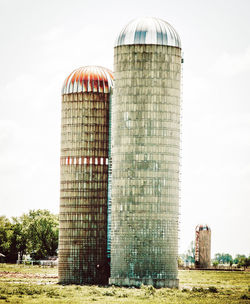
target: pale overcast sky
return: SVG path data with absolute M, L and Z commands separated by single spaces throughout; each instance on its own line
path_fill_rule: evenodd
M 212 228 L 212 253 L 222 252 L 250 254 L 250 235 L 249 231 L 250 215 L 250 78 L 250 0 L 244 0 L 154 0 L 98 1 L 78 0 L 0 0 L 0 200 L 0 215 L 19 216 L 31 209 L 46 208 L 55 213 L 59 212 L 60 117 L 61 89 L 64 79 L 73 69 L 86 65 L 99 65 L 113 69 L 113 49 L 115 38 L 126 24 L 133 18 L 147 16 L 158 17 L 167 21 L 175 28 L 181 37 L 184 57 L 183 75 L 182 166 L 180 234 L 180 252 L 185 252 L 194 236 L 195 225 L 206 222 Z

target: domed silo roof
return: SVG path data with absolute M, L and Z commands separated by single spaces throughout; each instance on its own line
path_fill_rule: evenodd
M 209 230 L 211 230 L 209 226 L 206 224 L 200 224 L 196 226 L 196 231 Z
M 106 68 L 99 66 L 84 66 L 86 67 L 81 67 L 73 71 L 65 80 L 62 89 L 62 95 L 66 94 L 86 92 L 90 92 L 109 93 L 113 87 L 113 75 L 112 71 Z
M 138 44 L 151 44 L 171 46 L 181 48 L 181 41 L 179 36 L 175 29 L 171 25 L 165 21 L 157 18 L 149 17 L 143 17 L 145 18 L 140 18 L 133 20 L 125 26 L 119 35 L 115 42 L 115 46 L 127 45 Z

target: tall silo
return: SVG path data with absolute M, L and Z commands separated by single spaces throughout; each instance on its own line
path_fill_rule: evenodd
M 107 212 L 109 135 L 109 105 L 113 83 L 113 76 L 111 71 L 105 68 L 97 66 L 86 66 L 75 70 L 66 78 L 62 90 L 61 150 L 60 221 L 59 236 L 59 283 L 68 284 L 107 284 L 109 273 L 107 258 Z
M 197 225 L 195 231 L 195 267 L 201 269 L 205 269 L 210 267 L 211 265 L 211 230 L 209 226 L 207 225 Z
M 143 283 L 152 285 L 156 287 L 178 287 L 177 271 L 178 237 L 180 138 L 180 90 L 181 68 L 181 44 L 179 36 L 173 27 L 165 21 L 154 18 L 140 18 L 132 21 L 122 30 L 115 43 L 114 58 L 114 67 L 115 87 L 112 103 L 112 186 L 111 247 L 111 273 L 110 284 L 125 286 L 139 286 Z

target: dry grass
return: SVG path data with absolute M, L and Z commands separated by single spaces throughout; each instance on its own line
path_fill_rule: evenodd
M 78 286 L 74 285 L 68 286 L 62 286 L 57 284 L 57 269 L 48 267 L 9 265 L 0 265 L 0 303 L 28 303 L 36 304 L 41 303 L 68 303 L 72 304 L 85 303 L 144 303 L 159 304 L 157 303 L 186 304 L 221 304 L 236 304 L 250 303 L 250 272 L 198 271 L 179 271 L 180 285 L 180 289 L 155 289 L 151 286 L 143 286 L 139 289 L 131 288 L 106 287 L 90 286 Z

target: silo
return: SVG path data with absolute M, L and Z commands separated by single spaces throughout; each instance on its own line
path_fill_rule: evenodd
M 73 71 L 66 79 L 62 88 L 61 151 L 60 202 L 59 252 L 59 283 L 68 284 L 108 284 L 109 270 L 107 260 L 107 212 L 108 178 L 109 124 L 109 105 L 113 83 L 113 76 L 111 71 L 105 68 L 96 66 L 86 66 Z
M 110 284 L 122 286 L 139 286 L 143 283 L 157 287 L 177 287 L 178 225 L 179 193 L 180 117 L 181 44 L 179 36 L 172 26 L 163 20 L 152 18 L 141 18 L 132 21 L 123 29 L 116 40 L 114 52 L 114 72 L 115 84 L 114 95 L 112 99 L 112 186 L 111 247 L 111 273 Z
M 195 267 L 201 269 L 205 269 L 210 267 L 211 265 L 211 230 L 208 225 L 197 225 L 195 231 Z

